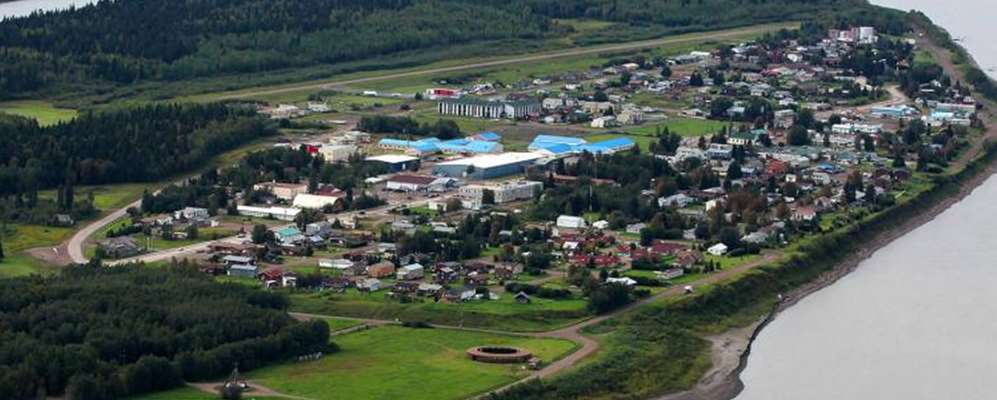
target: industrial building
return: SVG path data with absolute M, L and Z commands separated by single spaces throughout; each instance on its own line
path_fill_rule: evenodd
M 327 207 L 337 208 L 342 206 L 342 198 L 337 196 L 331 196 L 312 194 L 307 194 L 303 193 L 296 196 L 293 202 L 294 207 L 306 209 L 323 209 Z
M 293 221 L 297 215 L 302 211 L 297 208 L 273 207 L 258 207 L 241 205 L 236 208 L 240 215 L 261 218 L 271 218 L 284 221 Z
M 532 115 L 538 115 L 541 111 L 541 104 L 536 101 L 491 101 L 468 97 L 457 99 L 449 99 L 441 101 L 438 105 L 438 110 L 439 114 L 457 116 L 479 118 L 499 119 L 503 118 L 510 119 L 522 119 Z
M 345 144 L 343 145 L 323 145 L 319 150 L 326 162 L 344 162 L 349 160 L 350 156 L 358 152 L 358 148 L 354 145 Z
M 442 141 L 436 138 L 428 138 L 414 141 L 386 138 L 378 142 L 378 146 L 384 149 L 404 151 L 409 154 L 421 156 L 440 152 L 454 154 L 478 154 L 499 153 L 503 151 L 504 147 L 496 141 L 478 140 L 471 138 Z
M 528 149 L 532 151 L 543 152 L 554 156 L 577 153 L 588 152 L 594 154 L 610 154 L 631 149 L 637 145 L 632 139 L 625 137 L 620 137 L 594 143 L 589 143 L 582 138 L 562 136 L 546 135 L 538 135 L 529 146 Z
M 482 179 L 489 179 L 523 173 L 529 167 L 545 156 L 538 153 L 513 153 L 483 155 L 457 160 L 440 163 L 433 168 L 433 175 L 457 178 Z
M 388 179 L 386 185 L 386 189 L 390 190 L 406 192 L 425 191 L 444 191 L 453 181 L 453 179 L 430 176 L 403 174 L 399 174 Z
M 420 164 L 420 158 L 404 155 L 381 155 L 379 156 L 366 157 L 366 161 L 371 162 L 375 162 L 384 164 L 388 166 L 391 172 L 410 171 L 418 169 Z
M 516 201 L 533 199 L 543 188 L 543 183 L 534 181 L 516 181 L 514 182 L 506 182 L 495 184 L 482 184 L 470 185 L 460 188 L 459 193 L 462 203 L 465 208 L 476 210 L 481 209 L 484 204 L 485 192 L 490 191 L 493 195 L 493 200 L 495 204 L 501 204 Z

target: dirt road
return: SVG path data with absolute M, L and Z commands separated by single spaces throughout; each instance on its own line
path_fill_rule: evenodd
M 780 28 L 795 26 L 793 23 L 754 26 L 750 27 L 674 37 L 607 45 L 580 48 L 529 55 L 444 67 L 424 69 L 352 79 L 319 81 L 269 89 L 237 91 L 210 97 L 214 100 L 227 100 L 285 93 L 306 90 L 317 90 L 327 87 L 342 86 L 410 77 L 430 75 L 451 72 L 542 61 L 561 58 L 588 55 L 609 52 L 629 51 L 671 45 L 682 44 L 771 32 Z

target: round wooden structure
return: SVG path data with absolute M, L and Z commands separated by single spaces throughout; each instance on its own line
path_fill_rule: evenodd
M 515 347 L 499 346 L 482 346 L 469 349 L 467 353 L 470 358 L 475 361 L 487 363 L 510 364 L 527 362 L 534 357 L 530 352 Z

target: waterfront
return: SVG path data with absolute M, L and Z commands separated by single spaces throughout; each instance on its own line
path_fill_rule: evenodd
M 904 10 L 920 10 L 930 17 L 934 23 L 948 30 L 954 38 L 972 54 L 983 70 L 987 71 L 991 76 L 997 78 L 997 41 L 992 38 L 997 29 L 992 23 L 997 20 L 997 9 L 992 0 L 971 0 L 955 2 L 949 2 L 934 0 L 872 0 L 873 4 Z
M 10 2 L 0 3 L 0 19 L 30 15 L 33 12 L 39 10 L 51 10 L 64 9 L 73 6 L 81 6 L 95 2 L 94 0 L 22 0 Z
M 746 387 L 737 400 L 902 398 L 907 399 L 969 399 L 986 398 L 997 389 L 989 374 L 997 365 L 992 339 L 997 333 L 997 294 L 991 290 L 997 283 L 997 248 L 989 247 L 997 242 L 997 232 L 989 228 L 997 223 L 997 209 L 990 199 L 997 197 L 997 178 L 992 177 L 968 197 L 928 223 L 878 251 L 854 272 L 833 285 L 806 298 L 780 315 L 758 337 L 742 376 Z

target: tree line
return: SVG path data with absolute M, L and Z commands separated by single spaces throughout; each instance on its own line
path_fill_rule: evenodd
M 167 2 L 151 0 L 104 1 L 76 9 L 47 12 L 0 22 L 0 93 L 12 96 L 48 88 L 56 84 L 102 83 L 125 84 L 146 81 L 173 81 L 230 74 L 243 74 L 317 65 L 343 63 L 422 50 L 430 52 L 469 44 L 496 43 L 533 44 L 540 40 L 562 37 L 575 29 L 569 24 L 558 23 L 557 19 L 588 18 L 617 22 L 614 27 L 581 33 L 576 41 L 588 44 L 791 19 L 808 19 L 817 12 L 863 5 L 861 0 L 709 0 L 687 1 L 610 0 L 515 0 L 503 2 L 480 0 L 222 0 L 207 2 Z
M 186 105 L 168 104 L 100 112 L 87 112 L 72 121 L 44 127 L 33 120 L 19 117 L 0 117 L 0 201 L 8 213 L 25 214 L 36 220 L 36 210 L 53 210 L 80 215 L 93 206 L 79 205 L 74 186 L 115 183 L 156 181 L 193 169 L 207 162 L 211 157 L 255 139 L 274 134 L 275 129 L 251 109 L 232 107 L 220 104 Z M 38 191 L 50 188 L 58 188 L 55 201 L 39 199 Z M 6 215 L 10 220 L 26 220 L 15 215 Z
M 330 343 L 328 327 L 324 322 L 297 322 L 285 313 L 289 301 L 284 295 L 260 291 L 234 284 L 219 284 L 189 266 L 177 265 L 164 269 L 153 269 L 140 265 L 112 268 L 91 265 L 66 269 L 60 276 L 20 278 L 0 281 L 0 397 L 7 399 L 33 399 L 52 396 L 91 400 L 118 398 L 172 388 L 186 381 L 216 379 L 225 375 L 236 365 L 243 371 L 301 355 L 336 350 Z

